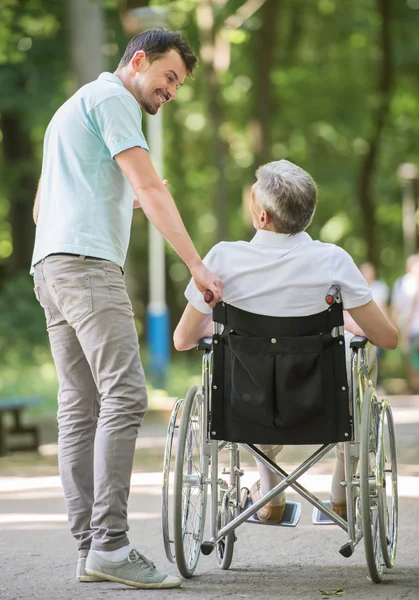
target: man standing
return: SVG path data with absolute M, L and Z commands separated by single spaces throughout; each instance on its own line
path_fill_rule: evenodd
M 79 555 L 77 577 L 79 581 L 111 580 L 142 588 L 178 588 L 181 580 L 157 571 L 154 565 L 130 545 L 127 535 L 127 505 L 136 437 L 147 406 L 146 388 L 131 304 L 125 288 L 123 270 L 129 239 L 133 206 L 141 206 L 146 215 L 173 247 L 189 268 L 199 290 L 212 289 L 217 302 L 222 297 L 222 283 L 203 264 L 185 229 L 173 199 L 157 175 L 148 154 L 148 147 L 141 128 L 141 108 L 154 115 L 163 104 L 175 98 L 177 89 L 194 69 L 197 60 L 188 45 L 176 31 L 150 30 L 132 38 L 115 73 L 102 73 L 97 80 L 81 88 L 54 115 L 45 134 L 42 173 L 34 208 L 34 219 L 37 225 L 33 264 L 35 293 L 45 312 L 52 353 L 59 378 L 58 411 L 60 473 L 66 499 L 70 529 L 78 543 Z

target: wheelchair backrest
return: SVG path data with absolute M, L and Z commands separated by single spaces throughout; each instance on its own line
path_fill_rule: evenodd
M 343 312 L 341 303 L 335 303 L 321 313 L 304 317 L 272 317 L 250 313 L 224 303 L 220 303 L 213 309 L 213 321 L 224 326 L 224 333 L 213 335 L 213 369 L 211 399 L 211 438 L 231 441 L 268 444 L 315 444 L 330 443 L 352 439 L 343 329 Z

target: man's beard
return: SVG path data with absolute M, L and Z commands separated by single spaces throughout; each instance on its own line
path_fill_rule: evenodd
M 157 114 L 158 109 L 153 103 L 144 98 L 143 94 L 142 93 L 137 86 L 136 91 L 136 97 L 137 101 L 143 110 L 145 110 L 148 114 L 153 115 Z
M 157 108 L 152 104 L 148 102 L 142 101 L 141 103 L 140 101 L 140 105 L 148 114 L 153 115 L 154 115 L 158 112 L 158 108 Z

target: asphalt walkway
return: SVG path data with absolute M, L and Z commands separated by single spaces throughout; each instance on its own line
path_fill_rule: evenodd
M 369 581 L 362 542 L 349 560 L 341 557 L 338 550 L 345 541 L 345 533 L 335 526 L 313 526 L 312 521 L 312 507 L 302 500 L 302 517 L 296 528 L 244 525 L 238 529 L 232 568 L 228 571 L 219 570 L 214 555 L 201 557 L 196 575 L 177 590 L 161 591 L 144 591 L 110 583 L 78 584 L 75 579 L 76 548 L 67 528 L 65 505 L 56 466 L 56 447 L 53 441 L 43 446 L 43 456 L 15 455 L 0 459 L 0 598 L 6 600 L 71 600 L 75 598 L 97 600 L 132 597 L 139 595 L 143 598 L 190 598 L 194 600 L 225 598 L 233 600 L 247 598 L 298 600 L 316 600 L 335 596 L 325 593 L 342 588 L 346 597 L 356 600 L 418 600 L 419 593 L 419 396 L 406 396 L 393 399 L 399 454 L 400 525 L 397 564 L 386 576 L 382 584 L 376 585 Z M 167 562 L 162 542 L 160 509 L 162 457 L 168 414 L 163 412 L 146 418 L 138 443 L 129 509 L 131 539 L 141 552 L 153 559 L 161 569 L 176 575 L 176 567 Z M 301 482 L 327 500 L 333 459 L 329 457 Z M 286 469 L 301 461 L 305 448 L 284 448 L 282 460 Z M 256 477 L 253 462 L 245 458 L 245 484 L 251 483 Z M 290 500 L 298 500 L 297 496 L 290 492 Z

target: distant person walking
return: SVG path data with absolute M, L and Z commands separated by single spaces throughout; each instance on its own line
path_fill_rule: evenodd
M 201 292 L 208 288 L 214 292 L 214 304 L 222 298 L 222 283 L 203 264 L 185 229 L 173 199 L 154 170 L 143 133 L 141 108 L 154 115 L 162 105 L 176 98 L 177 89 L 194 69 L 197 60 L 189 46 L 176 31 L 151 30 L 132 38 L 115 73 L 102 73 L 97 80 L 82 87 L 54 115 L 45 133 L 42 172 L 34 207 L 34 219 L 37 225 L 32 265 L 35 293 L 45 312 L 52 353 L 58 376 L 59 467 L 67 505 L 70 529 L 78 544 L 79 554 L 77 577 L 79 581 L 111 580 L 142 588 L 171 588 L 180 586 L 180 579 L 158 572 L 153 563 L 132 547 L 128 538 L 127 507 L 136 437 L 147 407 L 147 394 L 131 304 L 126 290 L 123 271 L 129 240 L 133 206 L 139 206 L 185 262 Z
M 376 270 L 374 265 L 370 262 L 366 262 L 360 265 L 359 269 L 361 273 L 370 287 L 373 299 L 385 315 L 389 318 L 389 309 L 388 305 L 390 293 L 390 290 L 385 282 L 376 278 Z M 377 370 L 377 384 L 381 385 L 381 377 L 382 373 L 381 362 L 383 355 L 381 348 L 377 348 L 376 356 L 379 367 Z
M 383 281 L 376 278 L 376 270 L 374 265 L 368 261 L 360 265 L 359 269 L 370 287 L 374 301 L 387 316 L 388 312 L 388 304 L 390 292 L 387 284 Z
M 419 373 L 419 255 L 415 254 L 407 258 L 406 269 L 406 273 L 396 281 L 393 288 L 392 301 L 392 315 L 393 321 L 399 329 L 401 333 L 402 348 L 408 359 L 408 374 L 411 386 L 415 388 L 419 387 L 419 381 L 418 377 Z

